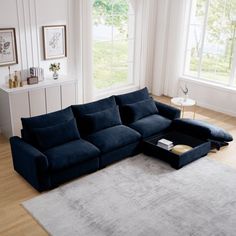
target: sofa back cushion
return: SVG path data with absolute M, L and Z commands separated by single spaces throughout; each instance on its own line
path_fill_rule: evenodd
M 122 113 L 123 115 L 122 120 L 125 124 L 129 124 L 148 116 L 159 113 L 158 112 L 158 110 L 153 99 L 150 98 L 139 102 L 134 103 L 125 105 L 121 107 Z
M 71 141 L 79 139 L 80 137 L 76 123 L 75 119 L 70 120 L 63 123 L 52 126 L 41 128 L 37 128 L 33 129 L 37 142 L 37 145 L 39 149 L 44 151 L 53 147 L 61 145 Z
M 115 98 L 117 105 L 122 106 L 128 104 L 136 103 L 137 102 L 148 99 L 150 98 L 148 93 L 148 89 L 146 87 L 142 89 L 137 91 L 124 94 L 115 96 Z
M 36 139 L 34 134 L 33 129 L 38 128 L 42 128 L 51 126 L 63 123 L 70 120 L 74 118 L 74 116 L 71 107 L 68 107 L 68 108 L 58 111 L 50 113 L 43 115 L 27 118 L 21 118 L 23 128 L 22 132 L 23 136 L 22 137 L 25 141 L 34 145 L 36 144 Z
M 74 114 L 75 118 L 76 116 L 77 125 L 79 129 L 81 136 L 85 136 L 89 134 L 87 133 L 90 133 L 92 129 L 89 127 L 86 121 L 86 117 L 84 117 L 85 115 L 92 114 L 94 113 L 103 111 L 111 108 L 115 108 L 116 106 L 116 104 L 114 96 L 113 96 L 93 102 L 85 104 L 77 105 L 72 105 L 72 110 Z M 89 119 L 92 120 L 91 116 Z M 103 120 L 102 123 L 105 123 Z
M 101 111 L 85 115 L 82 117 L 82 121 L 85 132 L 85 135 L 89 135 L 90 134 L 98 131 L 104 129 L 114 126 L 119 125 L 121 125 L 121 121 L 118 107 L 114 107 Z
M 82 117 L 83 115 L 90 114 L 96 112 L 97 112 L 111 108 L 116 106 L 116 104 L 114 96 L 113 96 L 93 102 L 79 105 L 73 105 L 71 106 L 75 117 Z

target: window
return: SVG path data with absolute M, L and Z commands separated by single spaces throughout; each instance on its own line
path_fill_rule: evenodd
M 130 2 L 125 0 L 93 0 L 93 74 L 94 84 L 96 89 L 109 89 L 112 87 L 117 87 L 126 84 L 131 84 L 133 81 L 133 63 L 134 57 L 133 53 L 134 49 L 134 15 Z
M 236 46 L 235 42 L 236 30 L 236 0 L 192 0 L 191 11 L 188 32 L 188 36 L 186 48 L 186 54 L 184 70 L 185 75 L 226 85 L 232 86 L 236 86 Z

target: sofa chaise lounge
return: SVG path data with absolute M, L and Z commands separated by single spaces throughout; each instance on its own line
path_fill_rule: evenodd
M 233 139 L 232 136 L 220 128 L 197 121 L 185 119 L 179 119 L 180 115 L 180 110 L 170 106 L 153 100 L 149 95 L 147 88 L 126 94 L 113 96 L 90 103 L 78 105 L 73 105 L 65 109 L 44 115 L 28 118 L 22 118 L 22 137 L 11 137 L 10 140 L 14 169 L 30 183 L 33 187 L 39 191 L 45 191 L 56 187 L 65 182 L 100 169 L 110 164 L 143 151 L 143 141 L 151 137 L 173 130 L 184 132 L 208 141 L 219 147 L 223 146 Z M 197 158 L 201 158 L 200 154 Z

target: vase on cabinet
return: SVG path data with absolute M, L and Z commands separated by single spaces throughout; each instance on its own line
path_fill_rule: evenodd
M 54 71 L 53 75 L 53 79 L 56 80 L 58 79 L 59 75 L 57 72 L 58 71 Z

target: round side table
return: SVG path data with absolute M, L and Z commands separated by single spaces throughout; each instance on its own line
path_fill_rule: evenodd
M 196 101 L 192 99 L 180 97 L 175 97 L 171 99 L 171 104 L 173 104 L 175 106 L 180 107 L 182 113 L 181 117 L 183 118 L 184 117 L 185 107 L 194 107 L 193 114 L 193 119 L 195 119 L 196 107 Z

